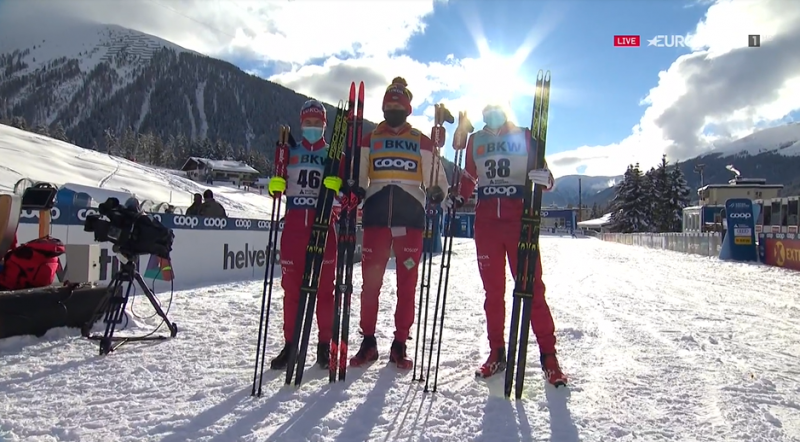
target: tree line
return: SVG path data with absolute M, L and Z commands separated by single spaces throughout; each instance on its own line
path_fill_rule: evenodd
M 621 233 L 654 232 L 679 232 L 682 228 L 682 211 L 690 202 L 690 190 L 679 164 L 670 165 L 664 154 L 660 164 L 643 173 L 638 163 L 634 165 L 629 165 L 623 177 L 623 181 L 616 186 L 615 195 L 611 203 L 610 231 Z
M 214 160 L 234 160 L 244 162 L 259 171 L 262 176 L 267 176 L 272 170 L 272 163 L 262 152 L 233 145 L 223 140 L 199 139 L 189 139 L 182 134 L 169 135 L 165 140 L 151 132 L 141 133 L 134 132 L 131 128 L 127 128 L 120 134 L 109 129 L 105 130 L 102 145 L 94 142 L 91 149 L 151 166 L 173 169 L 180 169 L 189 157 L 199 157 Z M 42 125 L 30 128 L 23 117 L 13 117 L 11 118 L 0 118 L 0 123 L 23 130 L 71 143 L 62 124 L 58 122 L 50 127 Z

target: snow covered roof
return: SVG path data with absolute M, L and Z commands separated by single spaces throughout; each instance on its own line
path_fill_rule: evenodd
M 213 170 L 220 171 L 242 173 L 246 173 L 259 174 L 259 171 L 243 162 L 231 160 L 214 160 L 198 157 L 189 157 L 182 168 L 185 171 L 190 162 L 200 163 Z
M 601 227 L 610 224 L 611 213 L 608 213 L 599 218 L 583 221 L 578 223 L 578 227 Z

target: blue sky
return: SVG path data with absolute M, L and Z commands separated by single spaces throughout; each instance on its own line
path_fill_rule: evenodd
M 67 2 L 5 2 L 3 17 L 13 21 L 12 9 L 39 9 L 34 16 L 66 14 L 143 31 L 212 57 L 228 60 L 247 71 L 332 104 L 345 97 L 350 81 L 364 80 L 367 86 L 366 117 L 374 122 L 381 119 L 380 101 L 391 78 L 405 76 L 415 97 L 411 123 L 427 132 L 432 122 L 432 104 L 442 101 L 453 111 L 466 110 L 480 128 L 480 109 L 499 91 L 509 98 L 516 123 L 530 125 L 531 86 L 539 69 L 550 69 L 553 79 L 547 152 L 548 164 L 557 176 L 576 173 L 599 176 L 620 175 L 628 164 L 654 165 L 666 153 L 670 162 L 695 157 L 756 130 L 800 119 L 800 9 L 786 7 L 786 0 L 684 0 L 654 1 L 632 0 L 378 0 L 173 0 L 166 2 L 147 0 L 71 0 Z M 658 35 L 688 37 L 686 48 L 648 47 L 646 41 Z M 614 35 L 640 35 L 644 46 L 636 48 L 614 47 Z M 747 48 L 748 34 L 762 34 L 762 48 Z M 529 49 L 520 60 L 513 57 L 518 48 Z

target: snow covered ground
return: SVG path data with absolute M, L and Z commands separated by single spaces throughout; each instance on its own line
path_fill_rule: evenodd
M 212 189 L 217 200 L 226 208 L 228 215 L 234 217 L 268 219 L 272 208 L 272 199 L 252 192 L 247 192 L 225 185 L 208 185 L 196 182 L 159 168 L 153 168 L 118 157 L 115 157 L 0 124 L 0 192 L 11 192 L 19 179 L 28 178 L 34 181 L 45 181 L 58 185 L 73 183 L 127 192 L 135 195 L 141 200 L 150 200 L 156 204 L 166 202 L 184 209 L 192 204 L 192 193 L 201 193 L 206 189 Z
M 350 369 L 347 385 L 328 385 L 326 375 L 311 367 L 300 390 L 283 388 L 282 373 L 269 373 L 265 396 L 257 400 L 249 396 L 262 283 L 251 282 L 178 292 L 171 315 L 182 330 L 175 340 L 152 345 L 129 344 L 108 357 L 96 357 L 97 346 L 71 332 L 55 331 L 43 339 L 13 338 L 0 342 L 0 441 L 152 441 L 156 442 L 299 441 L 595 441 L 800 441 L 800 303 L 796 297 L 800 274 L 772 267 L 727 263 L 705 258 L 589 240 L 547 237 L 541 242 L 549 301 L 557 324 L 562 366 L 572 376 L 571 390 L 544 388 L 532 344 L 524 398 L 519 404 L 502 399 L 502 380 L 475 381 L 472 370 L 486 355 L 481 289 L 471 240 L 456 242 L 438 394 L 426 394 L 405 374 L 384 366 L 393 327 L 394 271 L 387 270 L 378 337 L 383 359 L 366 369 Z M 280 292 L 273 307 L 270 351 L 278 351 Z M 358 296 L 354 296 L 353 336 L 357 342 Z

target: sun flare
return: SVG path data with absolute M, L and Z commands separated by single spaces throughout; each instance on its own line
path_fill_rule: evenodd
M 469 106 L 473 112 L 479 112 L 488 104 L 502 105 L 511 115 L 511 103 L 514 98 L 528 93 L 533 88 L 520 74 L 521 63 L 518 57 L 500 55 L 487 49 L 482 51 L 479 58 L 471 60 L 471 65 L 465 70 L 467 77 L 465 82 L 467 90 L 466 95 L 470 100 Z

